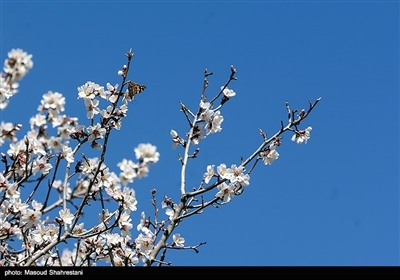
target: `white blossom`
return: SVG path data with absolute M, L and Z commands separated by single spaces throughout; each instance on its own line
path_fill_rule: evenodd
M 64 211 L 63 209 L 59 211 L 60 218 L 62 219 L 65 224 L 72 224 L 73 218 L 74 220 L 74 215 L 70 213 L 70 211 L 67 207 Z
M 89 133 L 90 134 L 88 140 L 90 142 L 92 142 L 97 139 L 101 139 L 103 138 L 105 133 L 106 133 L 106 129 L 102 127 L 100 123 L 97 123 L 97 124 L 93 126 L 89 126 L 87 129 L 87 130 Z
M 309 126 L 309 127 L 304 130 L 300 130 L 295 133 L 290 140 L 295 141 L 299 144 L 305 143 L 305 145 L 310 138 L 310 133 L 312 129 L 313 128 Z
M 233 189 L 233 185 L 229 184 L 227 184 L 224 182 L 219 185 L 218 186 L 218 190 L 219 190 L 215 196 L 220 198 L 226 203 L 230 201 L 235 194 Z
M 215 165 L 208 165 L 207 167 L 207 171 L 208 172 L 204 173 L 203 178 L 205 183 L 208 184 L 212 177 L 215 175 L 214 168 Z
M 272 165 L 273 162 L 279 157 L 279 153 L 276 151 L 276 147 L 275 145 L 271 145 L 271 146 L 264 150 L 265 151 L 260 152 L 260 156 L 262 160 L 265 165 Z
M 160 154 L 157 151 L 157 147 L 149 143 L 140 143 L 134 150 L 137 159 L 146 163 L 149 162 L 154 163 L 158 162 Z
M 61 153 L 61 157 L 65 159 L 67 162 L 72 163 L 74 162 L 74 157 L 73 153 L 72 148 L 67 146 L 63 146 L 62 149 Z
M 222 85 L 221 90 L 223 89 L 223 93 L 225 97 L 229 98 L 234 96 L 237 94 L 232 90 L 227 88 L 227 86 L 224 90 L 223 88 L 224 88 Z
M 173 234 L 173 241 L 175 245 L 179 247 L 183 247 L 184 245 L 185 239 L 182 237 L 181 237 L 179 233 L 175 233 L 177 234 Z

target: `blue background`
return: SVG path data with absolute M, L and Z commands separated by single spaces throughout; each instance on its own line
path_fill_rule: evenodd
M 42 95 L 50 90 L 64 94 L 67 100 L 65 115 L 78 116 L 80 123 L 88 125 L 83 101 L 77 98 L 77 87 L 90 80 L 101 85 L 122 83 L 116 73 L 126 61 L 124 55 L 131 47 L 135 54 L 128 78 L 146 85 L 147 89 L 132 102 L 121 130 L 111 136 L 106 164 L 114 171 L 119 171 L 116 165 L 123 158 L 135 160 L 134 148 L 141 142 L 156 144 L 161 160 L 151 168 L 149 176 L 132 184 L 139 202 L 138 211 L 133 214 L 134 238 L 142 209 L 151 216 L 150 189 L 157 189 L 159 207 L 164 193 L 179 201 L 180 165 L 176 155 L 183 150 L 173 150 L 169 133 L 172 128 L 182 135 L 188 131 L 186 120 L 180 111 L 179 100 L 195 112 L 199 102 L 205 68 L 213 72 L 207 94 L 212 97 L 229 77 L 231 63 L 236 67 L 238 79 L 229 86 L 238 94 L 221 109 L 224 120 L 221 133 L 210 135 L 201 143 L 198 158 L 189 162 L 187 189 L 198 187 L 208 164 L 240 164 L 240 157 L 247 158 L 262 141 L 258 128 L 272 136 L 280 127 L 280 120 L 287 121 L 285 103 L 286 99 L 293 109 L 308 108 L 308 102 L 322 97 L 321 101 L 300 128 L 313 127 L 308 144 L 299 145 L 291 141 L 291 133 L 284 134 L 279 159 L 270 166 L 258 165 L 251 175 L 250 185 L 243 194 L 219 209 L 212 208 L 183 222 L 176 230 L 186 239 L 185 245 L 195 245 L 205 241 L 198 255 L 193 251 L 169 251 L 166 260 L 176 265 L 226 265 L 230 266 L 325 265 L 399 265 L 399 1 L 179 1 L 49 2 L 1 1 L 1 58 L 3 62 L 11 48 L 20 48 L 33 55 L 34 67 L 21 82 L 20 90 L 1 114 L 1 121 L 24 124 L 18 138 L 29 128 L 29 118 L 36 114 Z M 159 215 L 165 219 L 163 209 Z M 6 152 L 6 144 L 0 150 Z

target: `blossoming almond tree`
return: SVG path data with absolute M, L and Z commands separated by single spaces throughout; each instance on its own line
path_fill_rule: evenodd
M 113 171 L 106 163 L 107 145 L 113 131 L 122 129 L 122 124 L 126 120 L 129 104 L 147 87 L 127 79 L 133 54 L 131 49 L 126 55 L 127 63 L 117 73 L 122 78 L 121 85 L 106 83 L 105 87 L 90 81 L 78 87 L 78 97 L 85 104 L 87 120 L 80 122 L 76 117 L 64 115 L 66 100 L 61 93 L 50 91 L 44 94 L 38 109 L 38 113 L 29 120 L 30 129 L 22 138 L 16 135 L 23 125 L 1 121 L 0 145 L 9 145 L 7 152 L 1 155 L 2 169 L 0 177 L 0 266 L 92 266 L 104 262 L 113 266 L 158 265 L 171 264 L 166 254 L 169 249 L 192 249 L 196 251 L 203 243 L 189 246 L 184 243 L 191 239 L 182 237 L 175 229 L 178 225 L 195 214 L 199 214 L 211 206 L 218 206 L 230 203 L 249 186 L 252 171 L 260 162 L 269 166 L 279 158 L 278 148 L 282 145 L 282 133 L 293 133 L 291 140 L 299 144 L 306 143 L 310 138 L 311 126 L 301 130 L 300 125 L 321 99 L 310 102 L 308 108 L 299 111 L 291 109 L 286 101 L 287 123 L 282 122 L 274 135 L 268 137 L 260 128 L 260 143 L 248 157 L 239 163 L 213 163 L 204 167 L 204 174 L 195 190 L 188 190 L 186 172 L 189 163 L 196 158 L 202 140 L 222 130 L 223 117 L 222 109 L 237 93 L 231 89 L 231 82 L 236 80 L 236 69 L 231 65 L 229 78 L 212 99 L 207 97 L 208 77 L 213 74 L 205 69 L 203 88 L 198 107 L 193 110 L 180 103 L 188 127 L 188 131 L 180 132 L 170 129 L 173 149 L 182 149 L 177 155 L 181 165 L 179 186 L 158 203 L 156 190 L 151 190 L 154 212 L 152 216 L 141 213 L 141 219 L 134 228 L 131 213 L 138 210 L 133 181 L 148 176 L 151 165 L 158 162 L 160 155 L 156 147 L 149 143 L 141 143 L 134 149 L 136 161 L 123 158 L 117 166 L 119 171 Z M 20 49 L 12 49 L 4 63 L 4 72 L 0 78 L 0 108 L 5 109 L 9 101 L 18 91 L 19 82 L 33 66 L 32 56 Z M 100 204 L 99 221 L 92 224 L 84 218 L 84 209 Z M 87 157 L 83 151 L 98 151 L 98 157 Z M 74 240 L 74 247 L 61 248 L 61 243 Z M 160 218 L 159 207 L 166 211 Z

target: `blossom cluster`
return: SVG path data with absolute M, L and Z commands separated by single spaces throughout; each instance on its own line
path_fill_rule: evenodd
M 133 98 L 128 91 L 118 91 L 118 84 L 114 85 L 107 83 L 106 88 L 88 80 L 84 85 L 78 87 L 78 98 L 83 100 L 90 126 L 81 125 L 76 117 L 64 115 L 66 100 L 62 93 L 49 91 L 43 95 L 38 108 L 38 113 L 29 119 L 29 129 L 20 141 L 17 136 L 23 125 L 2 121 L 0 128 L 0 146 L 10 143 L 7 152 L 2 154 L 2 160 L 6 168 L 0 172 L 0 254 L 4 257 L 0 260 L 0 265 L 19 265 L 30 264 L 28 256 L 35 256 L 35 264 L 52 265 L 91 265 L 90 260 L 103 260 L 117 265 L 136 264 L 139 259 L 145 261 L 150 245 L 145 249 L 146 240 L 152 233 L 148 230 L 141 229 L 136 239 L 132 239 L 132 230 L 131 212 L 137 210 L 137 202 L 134 189 L 130 187 L 134 180 L 146 177 L 150 170 L 150 165 L 158 162 L 160 155 L 156 147 L 149 143 L 140 143 L 133 151 L 137 161 L 123 158 L 118 165 L 120 173 L 113 172 L 100 157 L 88 158 L 77 153 L 85 143 L 90 143 L 90 149 L 97 149 L 106 153 L 104 142 L 114 128 L 119 130 L 127 114 L 128 104 Z M 5 74 L 1 76 L 1 104 L 6 104 L 16 91 L 17 83 L 33 67 L 32 55 L 18 49 L 10 52 L 4 68 Z M 117 209 L 110 214 L 109 209 L 104 208 L 97 223 L 88 227 L 82 222 L 83 216 L 82 207 L 73 212 L 72 208 L 79 202 L 83 206 L 92 201 L 103 200 L 103 192 L 116 202 Z M 58 257 L 55 250 L 56 244 L 60 243 L 63 237 L 78 239 L 74 250 L 67 249 Z M 30 182 L 37 182 L 37 185 L 30 194 L 24 194 L 24 186 Z M 64 179 L 56 178 L 57 170 L 63 166 L 67 168 Z M 108 103 L 104 108 L 100 107 L 100 99 Z M 43 253 L 41 249 L 54 244 L 49 250 Z M 119 228 L 119 233 L 110 233 L 115 227 Z M 20 240 L 16 244 L 11 245 L 12 240 Z M 94 121 L 97 114 L 102 117 Z M 50 188 L 45 191 L 46 183 Z M 73 173 L 68 173 L 72 166 Z
M 20 81 L 29 71 L 33 66 L 32 55 L 25 52 L 21 49 L 12 49 L 8 54 L 8 58 L 5 60 L 3 69 L 5 73 L 1 73 L 0 78 L 0 109 L 6 108 L 8 104 L 8 99 L 9 99 L 18 92 L 19 85 L 18 81 Z

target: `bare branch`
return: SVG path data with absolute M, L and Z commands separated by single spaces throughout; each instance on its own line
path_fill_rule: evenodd
M 197 253 L 199 253 L 199 250 L 196 248 L 200 248 L 199 247 L 206 244 L 206 242 L 202 242 L 197 245 L 191 246 L 185 246 L 181 247 L 168 245 L 165 247 L 169 249 L 182 250 L 193 250 Z

